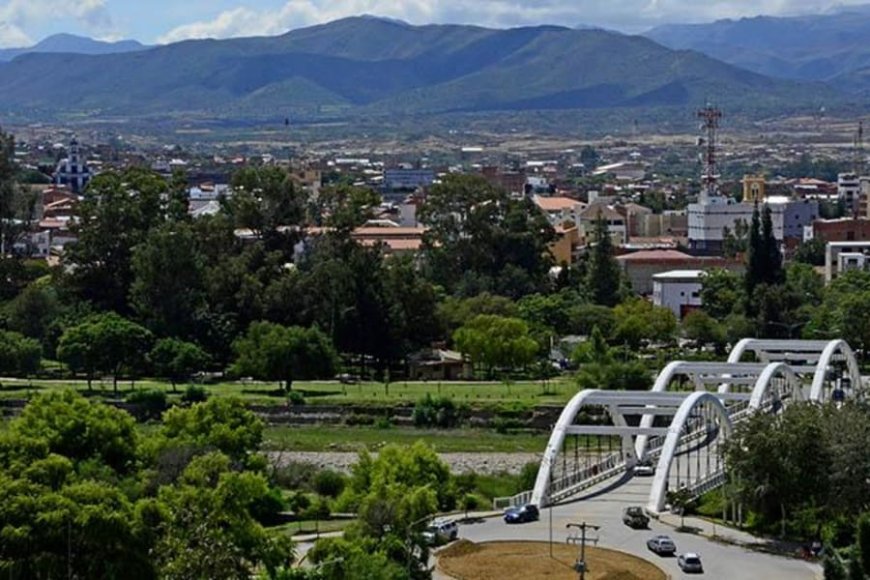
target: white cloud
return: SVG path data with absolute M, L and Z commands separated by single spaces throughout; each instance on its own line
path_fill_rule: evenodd
M 463 23 L 497 27 L 543 24 L 578 25 L 582 23 L 633 31 L 639 31 L 658 24 L 673 22 L 703 22 L 724 18 L 736 18 L 761 14 L 780 15 L 821 12 L 836 6 L 862 4 L 868 0 L 710 0 L 620 0 L 614 3 L 598 0 L 289 0 L 278 10 L 261 10 L 242 5 L 219 14 L 211 20 L 202 20 L 174 28 L 159 38 L 157 42 L 166 43 L 195 38 L 221 38 L 279 34 L 291 29 L 322 23 L 348 16 L 368 14 L 401 19 L 414 24 L 441 23 Z
M 10 30 L 9 34 L 17 37 L 16 42 L 26 38 L 31 41 L 23 31 L 33 26 L 40 25 L 48 21 L 71 20 L 92 32 L 108 33 L 112 26 L 112 21 L 106 5 L 106 0 L 6 0 L 0 3 L 0 24 L 6 29 Z M 5 34 L 1 29 L 0 34 Z
M 0 48 L 19 48 L 33 45 L 32 39 L 21 29 L 15 25 L 7 22 L 0 22 Z

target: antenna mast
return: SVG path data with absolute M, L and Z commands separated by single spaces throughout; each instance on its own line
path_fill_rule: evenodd
M 854 145 L 855 165 L 854 169 L 857 176 L 861 177 L 864 172 L 865 157 L 864 159 L 864 127 L 863 120 L 860 120 L 855 137 Z
M 711 198 L 718 196 L 718 183 L 719 175 L 717 165 L 718 161 L 717 154 L 717 135 L 722 114 L 719 109 L 708 104 L 698 112 L 697 116 L 702 122 L 700 127 L 706 136 L 699 138 L 698 144 L 703 148 L 702 159 L 704 166 L 702 175 L 701 204 L 708 203 Z

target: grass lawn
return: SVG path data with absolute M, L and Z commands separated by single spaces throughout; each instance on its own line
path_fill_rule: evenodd
M 292 536 L 295 535 L 306 534 L 325 533 L 338 531 L 342 531 L 355 520 L 351 519 L 337 519 L 333 520 L 309 520 L 290 522 L 270 529 L 280 531 Z
M 451 397 L 456 403 L 495 404 L 506 402 L 519 402 L 530 405 L 566 403 L 577 391 L 577 387 L 569 377 L 562 377 L 543 383 L 539 381 L 519 381 L 508 385 L 496 382 L 397 382 L 388 384 L 367 382 L 346 386 L 336 381 L 314 381 L 294 383 L 294 390 L 301 392 L 309 404 L 380 404 L 413 403 L 426 395 Z M 269 404 L 283 404 L 286 398 L 276 383 L 244 382 L 238 381 L 204 386 L 211 395 L 240 397 L 252 403 Z M 3 379 L 0 389 L 0 398 L 11 399 L 29 398 L 38 393 L 54 389 L 75 388 L 83 392 L 87 390 L 86 381 L 68 381 Z M 135 389 L 163 389 L 172 394 L 172 385 L 152 380 L 128 381 L 118 382 L 119 395 L 124 396 Z M 93 381 L 93 395 L 110 397 L 114 394 L 111 380 Z M 177 389 L 180 396 L 186 385 L 179 385 Z
M 493 430 L 473 429 L 434 430 L 409 428 L 398 428 L 380 429 L 371 427 L 317 426 L 289 427 L 272 426 L 265 429 L 265 448 L 275 450 L 310 451 L 358 451 L 364 448 L 375 449 L 386 443 L 409 445 L 419 440 L 423 440 L 440 452 L 520 452 L 539 453 L 545 449 L 549 434 L 518 433 L 514 434 L 499 434 Z

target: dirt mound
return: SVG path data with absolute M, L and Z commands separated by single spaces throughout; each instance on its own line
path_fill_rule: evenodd
M 458 580 L 524 580 L 528 579 L 567 580 L 576 580 L 578 574 L 573 568 L 580 551 L 574 545 L 554 544 L 551 559 L 549 544 L 544 542 L 492 542 L 477 544 L 463 540 L 438 553 L 438 567 L 444 573 Z M 659 568 L 643 559 L 616 551 L 600 548 L 586 547 L 587 580 L 665 580 L 666 576 Z

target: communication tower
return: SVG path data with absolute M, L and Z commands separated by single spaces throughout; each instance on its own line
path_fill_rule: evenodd
M 701 122 L 700 128 L 704 135 L 698 138 L 698 144 L 703 150 L 702 157 L 703 169 L 701 180 L 702 184 L 701 188 L 700 203 L 704 204 L 708 203 L 714 198 L 718 197 L 718 179 L 719 181 L 717 150 L 717 135 L 722 115 L 721 110 L 709 104 L 696 113 Z

